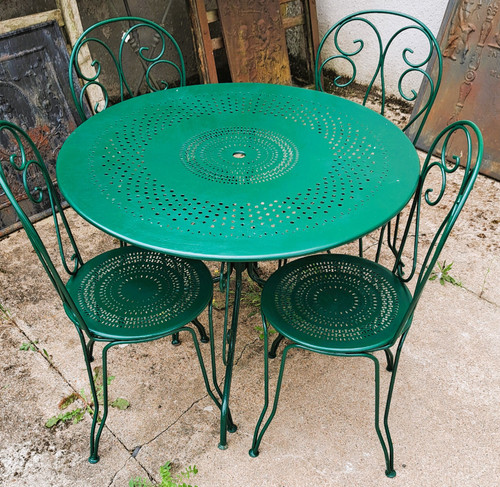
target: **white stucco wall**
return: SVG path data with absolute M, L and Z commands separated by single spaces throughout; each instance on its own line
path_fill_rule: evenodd
M 419 0 L 418 2 L 397 0 L 316 0 L 319 32 L 320 39 L 333 24 L 345 16 L 361 10 L 378 9 L 398 11 L 412 16 L 423 22 L 433 33 L 436 38 L 449 0 Z M 399 66 L 392 65 L 386 66 L 387 91 L 396 93 L 397 87 L 397 78 L 407 67 L 401 59 Z M 361 72 L 357 82 L 366 83 L 370 79 L 364 79 Z M 376 58 L 376 53 L 366 56 L 368 62 Z M 416 36 L 417 42 L 428 42 L 421 36 Z M 341 66 L 336 66 L 337 71 L 347 74 Z M 388 24 L 387 36 L 394 32 Z M 390 63 L 398 63 L 397 59 L 391 58 Z M 366 50 L 369 54 L 369 46 L 367 45 Z M 380 34 L 384 37 L 382 28 Z M 426 46 L 422 46 L 423 51 Z M 328 54 L 328 50 L 323 54 Z

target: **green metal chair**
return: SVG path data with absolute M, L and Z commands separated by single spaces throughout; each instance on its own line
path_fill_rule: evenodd
M 365 357 L 373 361 L 375 368 L 375 429 L 383 449 L 387 477 L 395 477 L 393 445 L 388 424 L 389 412 L 401 351 L 413 319 L 415 308 L 453 226 L 471 191 L 479 170 L 483 150 L 482 135 L 472 122 L 462 121 L 452 124 L 440 133 L 431 147 L 422 169 L 418 185 L 403 232 L 398 240 L 397 252 L 388 251 L 391 267 L 357 256 L 334 254 L 313 255 L 293 261 L 278 269 L 263 286 L 261 305 L 265 338 L 264 343 L 265 403 L 255 429 L 250 455 L 256 457 L 263 436 L 276 412 L 287 354 L 292 349 L 303 349 L 327 355 L 346 357 Z M 269 402 L 268 338 L 267 333 L 269 324 L 290 341 L 283 353 L 272 410 L 264 424 Z M 420 250 L 419 235 L 422 211 L 436 211 L 431 207 L 437 207 L 446 214 L 425 252 Z M 378 351 L 385 351 L 391 376 L 383 420 L 385 440 L 380 427 L 379 398 L 380 385 Z M 459 139 L 464 143 L 460 146 L 463 156 L 449 159 L 451 148 Z M 440 180 L 433 185 L 428 175 L 435 172 Z M 446 183 L 453 172 L 461 182 Z M 408 288 L 407 282 L 414 280 L 414 293 Z M 432 154 L 438 149 L 442 155 L 436 160 Z M 389 349 L 396 345 L 395 359 Z M 466 168 L 459 168 L 461 162 Z
M 75 327 L 80 338 L 92 393 L 94 408 L 90 437 L 90 463 L 99 462 L 98 445 L 108 412 L 107 369 L 107 351 L 116 345 L 146 342 L 182 332 L 192 335 L 207 392 L 220 409 L 221 403 L 212 393 L 197 338 L 193 329 L 187 325 L 191 322 L 200 327 L 197 317 L 208 307 L 209 325 L 212 336 L 212 300 L 213 286 L 211 274 L 202 262 L 174 257 L 131 246 L 117 248 L 106 252 L 84 263 L 76 244 L 47 169 L 36 147 L 25 131 L 10 122 L 0 121 L 0 140 L 6 152 L 11 154 L 8 161 L 2 161 L 0 168 L 0 185 L 16 212 L 43 266 L 63 303 L 65 311 Z M 64 282 L 39 235 L 22 208 L 27 197 L 32 203 L 39 204 L 48 199 L 52 210 L 58 247 L 63 269 L 69 276 L 69 281 Z M 91 366 L 94 342 L 102 342 L 103 410 L 98 429 L 100 407 Z M 213 344 L 211 340 L 212 372 L 217 392 L 222 395 L 216 383 Z
M 394 105 L 400 103 L 408 110 L 415 105 L 419 96 L 418 107 L 401 126 L 415 145 L 416 144 L 432 107 L 441 83 L 442 71 L 442 56 L 438 42 L 430 30 L 421 21 L 404 13 L 382 10 L 366 10 L 348 15 L 334 24 L 324 35 L 318 48 L 315 63 L 315 89 L 354 99 L 359 98 L 362 104 L 371 108 L 386 116 L 388 99 Z M 432 73 L 426 71 L 427 64 L 436 57 L 435 68 Z M 359 255 L 363 256 L 363 241 L 359 239 Z M 379 240 L 384 238 L 386 227 L 382 227 Z M 400 65 L 401 72 L 393 72 Z M 396 217 L 394 225 L 398 225 L 399 221 Z
M 315 63 L 315 89 L 351 97 L 359 92 L 362 103 L 386 115 L 388 99 L 398 100 L 407 105 L 415 102 L 419 93 L 425 100 L 420 103 L 418 111 L 412 114 L 403 126 L 403 130 L 411 134 L 412 141 L 416 143 L 431 109 L 441 83 L 442 69 L 442 57 L 438 42 L 430 30 L 419 20 L 403 13 L 383 10 L 366 10 L 348 15 L 333 25 L 324 35 L 318 48 Z M 437 56 L 436 69 L 432 76 L 425 70 L 428 62 Z M 395 66 L 401 66 L 402 72 L 398 73 L 393 72 Z
M 69 62 L 69 78 L 72 97 L 82 121 L 86 120 L 91 114 L 85 101 L 87 96 L 93 91 L 92 99 L 98 97 L 99 101 L 93 107 L 94 112 L 100 112 L 113 102 L 118 102 L 145 92 L 166 89 L 171 86 L 186 86 L 186 76 L 183 56 L 179 46 L 171 34 L 155 22 L 142 18 L 129 16 L 109 19 L 96 23 L 84 31 L 74 45 Z M 171 343 L 175 345 L 181 344 L 178 335 L 174 334 Z M 81 89 L 77 89 L 78 78 L 82 84 Z M 205 334 L 201 341 L 209 341 Z M 126 242 L 120 241 L 120 246 L 125 246 Z M 89 54 L 93 60 L 89 64 Z
M 95 112 L 105 109 L 111 101 L 121 101 L 145 92 L 166 89 L 171 86 L 185 86 L 186 80 L 184 60 L 179 46 L 171 34 L 162 27 L 152 21 L 137 17 L 118 17 L 99 22 L 85 30 L 74 45 L 69 61 L 69 79 L 74 101 L 82 121 L 86 120 L 90 114 L 85 103 L 85 95 L 93 89 L 102 95 L 102 101 L 93 107 Z M 82 81 L 82 91 L 75 90 L 77 81 L 74 76 Z M 89 58 L 89 51 L 92 58 L 91 66 L 85 63 Z

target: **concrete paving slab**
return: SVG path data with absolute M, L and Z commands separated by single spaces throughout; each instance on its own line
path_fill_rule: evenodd
M 2 318 L 0 325 L 2 375 L 0 393 L 0 485 L 81 486 L 93 485 L 124 486 L 135 476 L 159 481 L 158 470 L 166 461 L 171 461 L 174 474 L 195 463 L 200 471 L 191 483 L 200 486 L 233 486 L 364 485 L 488 487 L 498 485 L 500 458 L 497 448 L 500 438 L 499 398 L 500 394 L 499 304 L 498 233 L 497 221 L 500 183 L 481 176 L 476 187 L 477 199 L 472 199 L 440 260 L 454 261 L 452 274 L 464 287 L 429 282 L 416 314 L 414 324 L 403 352 L 390 420 L 395 445 L 397 478 L 390 480 L 384 476 L 383 455 L 373 428 L 373 370 L 368 360 L 335 358 L 296 352 L 290 355 L 277 416 L 263 439 L 259 458 L 249 458 L 248 451 L 263 399 L 262 342 L 255 327 L 261 326 L 258 310 L 249 301 L 245 302 L 239 329 L 231 404 L 238 431 L 229 436 L 229 449 L 218 450 L 218 412 L 203 387 L 192 344 L 186 339 L 180 347 L 172 347 L 168 339 L 110 351 L 111 395 L 125 397 L 132 405 L 125 411 L 112 410 L 100 445 L 101 461 L 96 465 L 87 464 L 90 417 L 77 424 L 46 429 L 45 420 L 58 412 L 57 403 L 72 391 L 89 387 L 77 335 L 65 315 L 23 232 L 17 232 L 0 242 L 0 304 L 10 311 L 14 323 Z M 85 223 L 70 210 L 68 215 L 86 259 L 117 243 Z M 20 344 L 30 340 L 51 355 L 52 367 L 41 352 L 19 351 Z M 222 309 L 215 310 L 219 371 Z M 43 236 L 51 226 L 49 219 L 36 224 Z M 260 266 L 266 276 L 275 268 L 276 262 Z M 271 362 L 271 376 L 277 377 L 278 359 Z M 201 347 L 208 363 L 208 344 Z M 342 251 L 356 252 L 356 243 Z M 383 374 L 383 386 L 387 386 L 388 374 Z

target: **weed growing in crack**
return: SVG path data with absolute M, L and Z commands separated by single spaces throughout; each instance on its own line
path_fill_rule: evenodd
M 146 479 L 138 477 L 129 481 L 129 487 L 197 487 L 185 482 L 198 473 L 196 465 L 187 467 L 185 470 L 177 474 L 173 475 L 171 471 L 171 462 L 167 462 L 162 466 L 160 468 L 161 483 L 155 484 Z
M 263 326 L 259 326 L 257 324 L 254 328 L 259 334 L 259 338 L 260 340 L 264 340 L 264 330 Z M 268 326 L 268 336 L 270 336 L 276 333 L 277 333 L 276 330 L 269 325 Z
M 23 351 L 27 351 L 30 350 L 35 352 L 39 349 L 35 346 L 38 342 L 38 340 L 35 341 L 23 342 L 20 347 L 19 350 Z
M 7 324 L 12 324 L 13 322 L 12 318 L 8 309 L 6 308 L 0 303 L 0 319 L 1 321 L 6 323 Z
M 488 268 L 484 277 L 484 278 L 480 293 L 479 292 L 479 297 L 481 298 L 484 292 L 487 278 L 489 273 L 490 273 L 490 268 Z
M 441 285 L 445 285 L 447 282 L 458 287 L 462 287 L 462 283 L 453 278 L 449 273 L 452 267 L 453 262 L 446 266 L 446 260 L 441 264 L 437 263 L 438 270 L 433 270 L 429 278 L 430 281 L 434 280 L 438 280 Z
M 80 422 L 84 417 L 86 412 L 93 416 L 94 410 L 94 405 L 93 401 L 88 399 L 82 388 L 79 393 L 74 392 L 64 398 L 59 402 L 58 407 L 61 410 L 65 410 L 70 406 L 78 402 L 83 405 L 71 410 L 63 412 L 48 419 L 44 426 L 51 428 L 60 423 L 72 422 L 74 424 Z M 103 404 L 103 385 L 102 368 L 99 366 L 94 368 L 94 380 L 96 384 L 97 396 L 99 404 Z M 118 398 L 113 401 L 107 403 L 112 407 L 122 410 L 127 409 L 130 405 L 128 400 L 122 398 Z M 115 376 L 108 376 L 107 381 L 108 387 Z M 97 419 L 100 423 L 101 418 Z

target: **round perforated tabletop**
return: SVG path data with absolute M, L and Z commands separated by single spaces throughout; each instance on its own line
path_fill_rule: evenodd
M 288 86 L 241 83 L 190 86 L 143 95 L 112 106 L 90 118 L 72 133 L 62 147 L 57 160 L 57 178 L 63 196 L 82 217 L 111 235 L 145 248 L 197 259 L 246 262 L 304 255 L 340 245 L 356 239 L 383 225 L 403 208 L 415 190 L 419 173 L 419 159 L 412 144 L 399 128 L 380 115 L 360 105 L 329 94 Z

